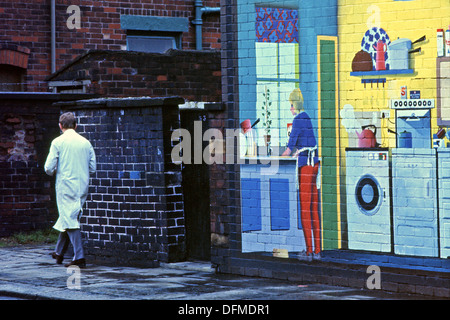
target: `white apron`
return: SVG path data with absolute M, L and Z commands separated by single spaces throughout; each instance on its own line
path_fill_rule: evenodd
M 96 169 L 96 160 L 94 150 L 90 142 L 72 129 L 68 129 L 60 136 L 53 140 L 44 168 L 47 175 L 53 175 L 56 171 L 56 197 L 59 217 L 53 228 L 61 232 L 67 229 L 76 229 L 80 228 L 79 219 L 82 213 L 82 208 L 86 200 L 89 186 L 89 177 L 90 173 L 94 173 Z

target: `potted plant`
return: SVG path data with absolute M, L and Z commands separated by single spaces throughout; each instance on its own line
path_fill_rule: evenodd
M 262 109 L 263 125 L 265 128 L 265 132 L 264 139 L 266 146 L 268 146 L 270 142 L 271 135 L 270 134 L 270 130 L 272 122 L 270 118 L 271 114 L 270 110 L 269 110 L 272 104 L 270 100 L 270 90 L 265 85 L 265 89 L 263 93 L 264 100 L 263 101 Z

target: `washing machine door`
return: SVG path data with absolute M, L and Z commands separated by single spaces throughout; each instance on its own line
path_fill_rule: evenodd
M 365 175 L 361 177 L 356 185 L 355 191 L 356 201 L 360 210 L 363 214 L 371 216 L 376 214 L 381 206 L 383 195 L 382 189 L 379 183 L 376 178 L 371 175 Z

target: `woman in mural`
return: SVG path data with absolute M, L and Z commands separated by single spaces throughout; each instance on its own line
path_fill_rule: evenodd
M 320 224 L 318 210 L 318 191 L 316 182 L 319 168 L 319 161 L 316 155 L 317 145 L 311 120 L 308 114 L 305 112 L 303 107 L 304 101 L 302 93 L 300 89 L 296 89 L 289 95 L 290 109 L 294 117 L 290 136 L 287 148 L 282 156 L 288 156 L 292 154 L 297 157 L 299 190 L 301 213 L 301 221 L 305 239 L 306 247 L 306 256 L 312 256 L 319 257 L 321 249 L 320 236 Z M 314 238 L 314 252 L 313 249 L 313 236 Z

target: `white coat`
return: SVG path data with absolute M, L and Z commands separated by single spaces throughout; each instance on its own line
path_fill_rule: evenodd
M 96 172 L 96 159 L 94 150 L 90 142 L 72 129 L 67 129 L 62 135 L 52 141 L 49 154 L 46 160 L 44 169 L 47 174 L 52 176 L 56 171 L 56 197 L 59 217 L 53 228 L 61 232 L 67 229 L 76 229 L 80 228 L 79 219 L 82 213 L 82 208 L 86 200 L 89 186 L 89 174 Z

